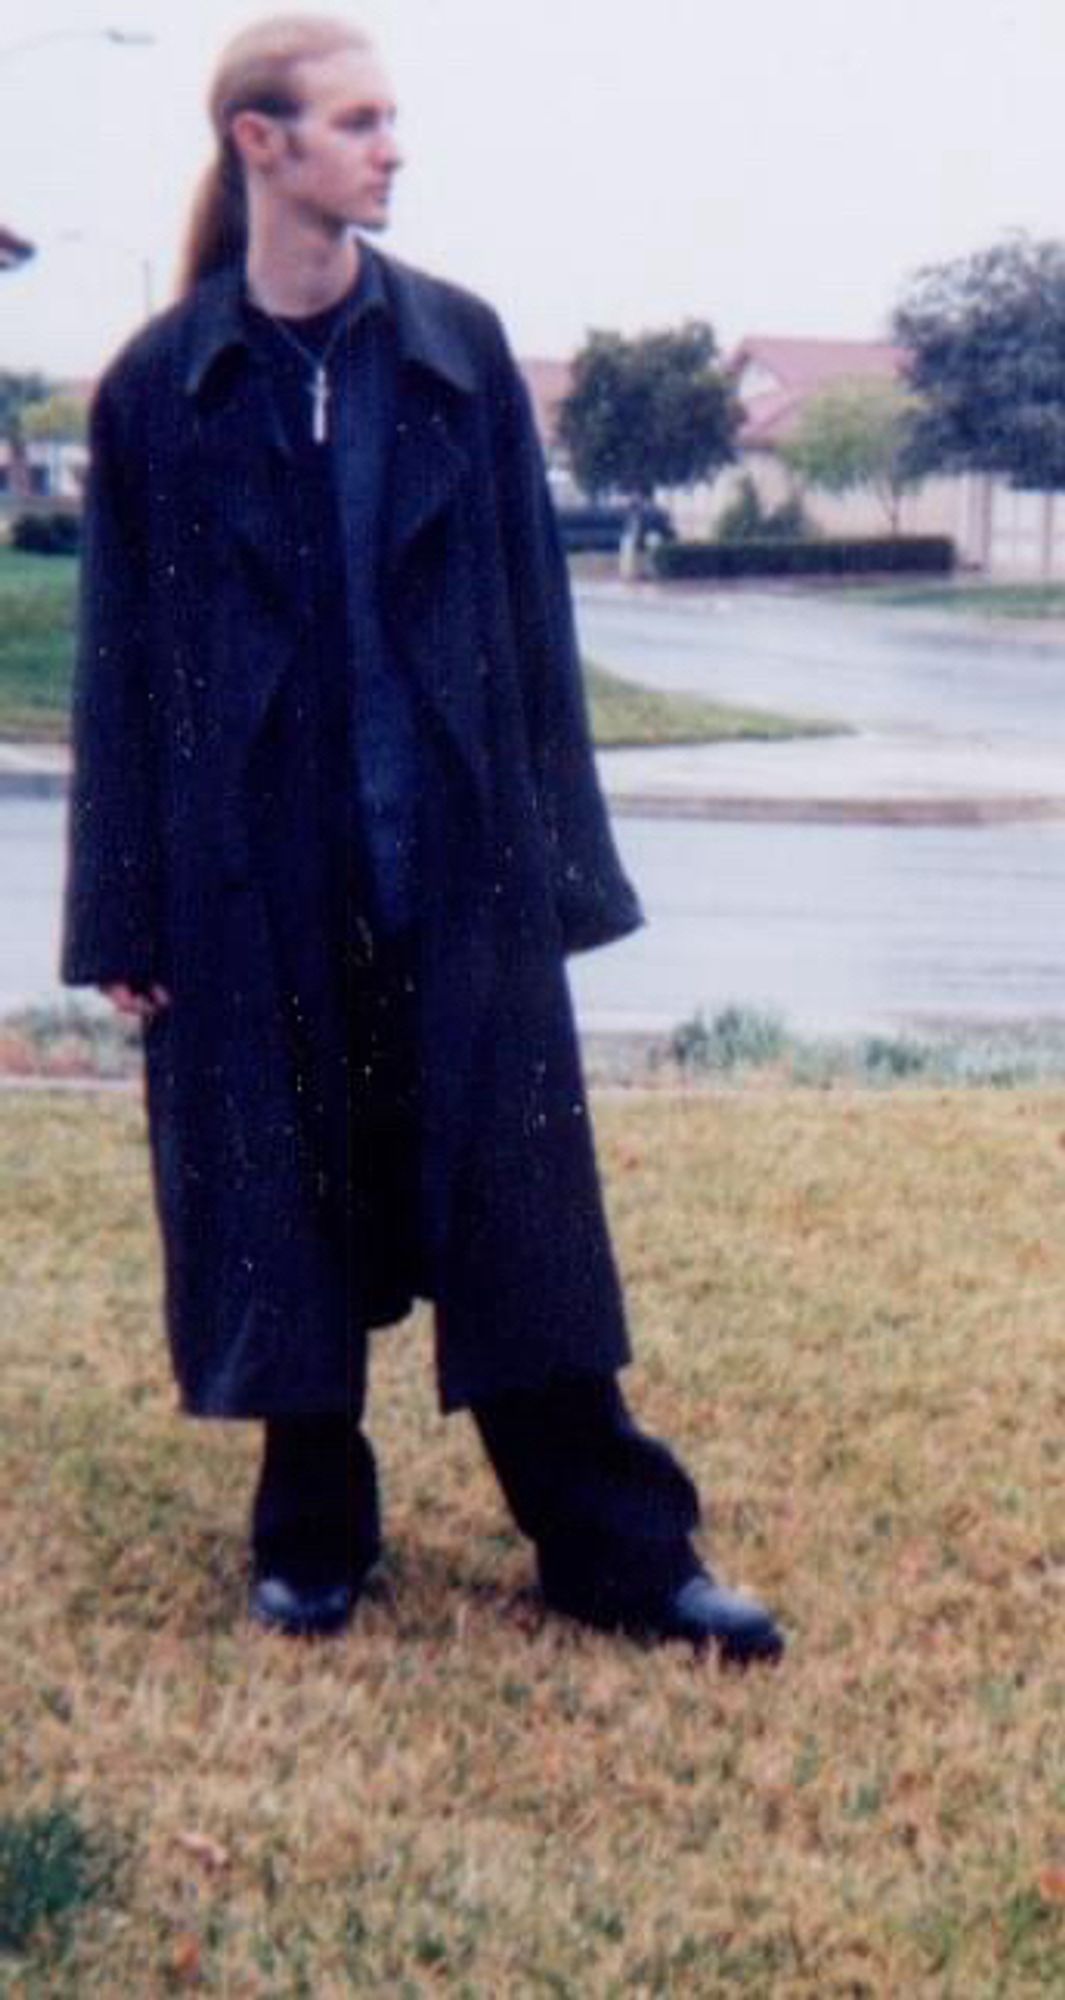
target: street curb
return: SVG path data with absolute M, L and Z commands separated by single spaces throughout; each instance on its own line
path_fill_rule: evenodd
M 65 798 L 69 790 L 70 781 L 69 774 L 62 771 L 27 770 L 21 771 L 0 770 L 0 798 L 31 799 Z
M 851 826 L 856 825 L 908 827 L 976 827 L 1065 820 L 1065 798 L 1022 796 L 891 798 L 834 798 L 726 796 L 654 793 L 606 794 L 612 814 L 619 818 L 699 820 L 721 823 L 805 824 Z
M 941 797 L 789 797 L 661 791 L 614 791 L 607 782 L 606 799 L 614 817 L 743 824 L 867 825 L 922 828 L 996 826 L 1065 820 L 1065 797 L 1038 795 L 1000 795 Z M 33 767 L 28 761 L 23 768 L 0 768 L 0 798 L 30 801 L 64 799 L 70 789 L 70 772 L 59 767 Z

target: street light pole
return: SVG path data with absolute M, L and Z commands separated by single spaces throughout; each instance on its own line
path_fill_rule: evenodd
M 115 27 L 106 27 L 98 29 L 57 29 L 0 48 L 0 61 L 57 43 L 72 41 L 104 41 L 121 46 L 146 46 L 155 44 L 156 38 L 151 32 Z

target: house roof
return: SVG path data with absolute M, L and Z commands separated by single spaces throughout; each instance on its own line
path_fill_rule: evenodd
M 519 367 L 531 397 L 534 415 L 541 442 L 545 448 L 549 448 L 556 442 L 558 406 L 569 391 L 572 380 L 572 368 L 570 362 L 553 359 L 536 358 L 519 360 Z
M 860 380 L 890 382 L 900 379 L 904 360 L 903 349 L 888 342 L 759 336 L 748 336 L 735 349 L 728 364 L 746 414 L 739 442 L 746 448 L 772 448 L 793 434 L 807 401 L 825 389 L 842 382 Z

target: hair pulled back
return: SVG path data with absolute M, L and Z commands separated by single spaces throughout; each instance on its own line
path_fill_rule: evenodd
M 217 154 L 203 178 L 193 204 L 182 259 L 179 292 L 183 297 L 204 277 L 243 259 L 247 238 L 247 214 L 243 163 L 231 135 L 232 120 L 239 111 L 256 110 L 276 116 L 295 116 L 301 108 L 294 73 L 299 64 L 350 49 L 369 50 L 370 38 L 356 25 L 339 17 L 284 15 L 253 24 L 233 38 L 222 51 L 209 91 L 208 109 L 217 144 Z

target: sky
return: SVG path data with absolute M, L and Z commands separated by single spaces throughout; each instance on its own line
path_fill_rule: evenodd
M 489 296 L 523 356 L 567 356 L 593 327 L 632 333 L 694 317 L 710 320 L 725 351 L 747 333 L 880 338 L 904 286 L 918 268 L 978 249 L 1012 229 L 1065 237 L 1065 3 L 1053 0 L 657 0 L 367 0 L 354 15 L 376 37 L 397 86 L 406 159 L 385 248 Z M 202 103 L 215 54 L 231 33 L 277 5 L 216 0 L 5 0 L 0 5 L 0 221 L 39 245 L 35 262 L 0 278 L 0 368 L 38 368 L 52 376 L 92 376 L 143 315 L 146 292 L 167 303 L 192 186 L 212 150 Z M 103 39 L 108 26 L 154 35 L 152 46 L 117 47 Z

